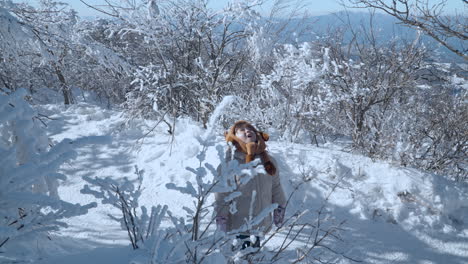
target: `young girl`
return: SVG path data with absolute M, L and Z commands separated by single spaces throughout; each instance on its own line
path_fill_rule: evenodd
M 234 156 L 230 158 L 231 152 L 228 148 L 226 160 L 236 159 L 240 163 L 247 163 L 258 158 L 260 159 L 265 168 L 266 174 L 258 174 L 245 184 L 241 185 L 239 181 L 240 177 L 236 176 L 237 191 L 242 192 L 242 195 L 227 203 L 224 198 L 230 193 L 215 193 L 215 199 L 216 222 L 219 230 L 226 232 L 240 228 L 249 218 L 250 206 L 253 205 L 252 212 L 252 218 L 256 217 L 262 210 L 274 203 L 278 204 L 278 208 L 274 210 L 273 219 L 274 224 L 278 226 L 282 224 L 284 216 L 286 201 L 285 196 L 280 181 L 278 169 L 275 161 L 267 154 L 265 141 L 269 138 L 267 134 L 259 131 L 246 121 L 237 121 L 225 135 L 227 142 L 232 142 L 235 148 Z M 259 237 L 256 238 L 254 243 L 249 242 L 250 232 L 241 232 L 237 237 L 243 240 L 242 249 L 248 246 L 259 247 L 260 245 Z M 253 228 L 264 232 L 268 232 L 272 224 L 271 214 Z M 237 213 L 233 214 L 230 213 L 229 208 L 231 202 L 236 202 Z M 252 200 L 254 190 L 256 197 Z

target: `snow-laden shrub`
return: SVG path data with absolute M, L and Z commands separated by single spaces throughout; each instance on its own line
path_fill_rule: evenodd
M 24 60 L 30 61 L 35 60 L 31 53 L 38 50 L 38 46 L 32 37 L 32 28 L 28 25 L 23 24 L 10 10 L 16 6 L 10 1 L 0 1 L 0 74 L 2 81 L 0 85 L 1 90 L 8 93 L 16 90 L 20 87 L 29 87 L 34 81 L 30 78 L 24 78 L 24 76 L 32 76 L 33 74 L 34 68 L 29 66 Z
M 18 87 L 28 87 L 33 94 L 45 86 L 63 95 L 65 104 L 74 103 L 71 91 L 72 86 L 68 79 L 73 73 L 67 71 L 71 68 L 65 65 L 74 64 L 79 57 L 74 57 L 73 50 L 77 47 L 73 41 L 74 27 L 77 21 L 77 13 L 61 3 L 53 1 L 41 1 L 35 6 L 24 3 L 14 3 L 10 1 L 0 1 L 0 8 L 0 35 L 1 43 L 7 43 L 8 49 L 1 49 L 8 51 L 0 55 L 0 72 L 4 71 L 3 86 L 8 90 L 14 90 Z M 29 78 L 23 78 L 26 71 Z M 15 70 L 8 71 L 10 67 Z
M 148 6 L 139 4 L 122 10 L 127 16 L 119 16 L 127 26 L 118 33 L 122 36 L 130 34 L 137 34 L 141 41 L 135 43 L 139 50 L 145 50 L 144 54 L 133 71 L 133 80 L 126 94 L 126 100 L 124 106 L 132 116 L 160 116 L 166 113 L 176 116 L 189 116 L 201 122 L 206 126 L 210 114 L 225 95 L 240 92 L 246 92 L 246 83 L 253 77 L 249 69 L 249 48 L 247 44 L 247 38 L 255 30 L 256 22 L 260 17 L 253 7 L 258 4 L 250 1 L 241 1 L 228 5 L 225 9 L 218 11 L 213 10 L 208 7 L 206 1 L 192 1 L 179 0 L 158 4 L 158 12 L 154 12 L 155 2 Z
M 318 57 L 311 43 L 305 42 L 297 46 L 290 44 L 286 44 L 275 49 L 273 53 L 273 68 L 269 73 L 261 75 L 257 93 L 248 103 L 252 107 L 251 111 L 246 111 L 251 120 L 278 129 L 282 133 L 284 138 L 291 141 L 296 141 L 302 131 L 313 134 L 322 132 L 320 119 L 323 109 L 317 99 L 317 89 L 316 84 L 322 74 L 322 59 Z
M 466 132 L 468 129 L 468 90 L 463 87 L 463 82 L 450 81 L 452 83 L 444 83 L 440 86 L 430 87 L 425 85 L 420 87 L 417 94 L 413 96 L 413 102 L 409 105 L 402 107 L 401 112 L 402 121 L 399 130 L 397 143 L 394 151 L 395 159 L 406 165 L 415 165 L 426 170 L 433 171 L 447 176 L 447 178 L 458 181 L 468 181 L 468 136 Z
M 120 223 L 122 229 L 126 229 L 131 243 L 134 249 L 139 248 L 139 246 L 149 234 L 150 230 L 149 228 L 141 228 L 143 227 L 147 227 L 149 217 L 145 207 L 141 208 L 142 212 L 140 216 L 135 212 L 138 207 L 138 199 L 141 194 L 141 186 L 144 171 L 135 166 L 135 172 L 138 184 L 135 189 L 134 183 L 126 178 L 119 182 L 108 177 L 104 179 L 97 178 L 93 178 L 86 176 L 82 178 L 93 186 L 99 187 L 99 190 L 93 190 L 87 183 L 81 191 L 84 194 L 90 194 L 101 200 L 102 204 L 108 204 L 112 205 L 121 211 L 122 215 L 120 218 L 108 215 L 114 220 Z M 154 214 L 155 207 L 152 214 Z
M 82 178 L 89 183 L 85 185 L 81 192 L 85 194 L 89 194 L 100 200 L 102 204 L 109 204 L 117 208 L 120 212 L 122 216 L 107 215 L 112 219 L 119 223 L 122 229 L 127 231 L 128 237 L 133 249 L 138 249 L 144 252 L 131 263 L 179 263 L 184 260 L 185 248 L 180 246 L 182 241 L 188 240 L 190 236 L 180 225 L 173 228 L 162 228 L 161 224 L 164 217 L 172 217 L 171 213 L 168 209 L 167 205 L 161 206 L 162 205 L 152 206 L 150 213 L 145 206 L 139 206 L 139 200 L 142 190 L 142 185 L 144 171 L 135 166 L 136 181 L 131 181 L 125 177 L 121 180 L 114 180 L 109 177 L 102 179 L 97 177 L 93 178 L 86 176 Z
M 62 200 L 57 196 L 58 180 L 65 180 L 66 176 L 58 172 L 59 167 L 66 162 L 77 156 L 73 149 L 84 141 L 73 141 L 66 139 L 53 146 L 49 147 L 47 138 L 35 111 L 23 98 L 27 92 L 21 89 L 9 95 L 0 94 L 0 230 L 0 250 L 7 253 L 11 250 L 22 251 L 26 260 L 31 257 L 28 253 L 32 253 L 38 240 L 46 237 L 48 231 L 53 231 L 68 226 L 61 220 L 74 216 L 86 214 L 88 209 L 94 207 L 96 203 L 92 203 L 82 206 L 78 204 L 72 204 Z M 16 242 L 21 242 L 25 249 L 18 249 Z
M 343 49 L 344 43 L 332 39 L 325 44 L 329 50 L 327 56 L 328 66 L 323 83 L 319 88 L 319 93 L 329 114 L 336 116 L 333 126 L 340 134 L 351 135 L 353 142 L 353 146 L 371 156 L 388 156 L 387 151 L 392 148 L 395 128 L 398 127 L 399 117 L 396 113 L 402 105 L 409 103 L 409 99 L 415 90 L 417 75 L 418 71 L 424 66 L 425 49 L 418 45 L 418 39 L 408 44 L 396 40 L 382 44 L 365 39 L 348 44 L 348 50 Z M 377 38 L 377 33 L 363 27 L 360 32 Z

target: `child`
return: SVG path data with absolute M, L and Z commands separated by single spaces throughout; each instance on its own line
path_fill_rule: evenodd
M 239 228 L 246 223 L 245 219 L 249 219 L 250 206 L 253 205 L 252 216 L 253 218 L 259 214 L 262 210 L 274 203 L 278 204 L 278 208 L 274 210 L 274 225 L 279 226 L 283 223 L 286 201 L 285 196 L 280 181 L 279 173 L 275 161 L 267 154 L 265 141 L 270 137 L 266 133 L 260 132 L 247 121 L 238 121 L 225 134 L 226 142 L 232 142 L 235 148 L 234 157 L 230 157 L 232 152 L 228 148 L 226 160 L 236 159 L 240 163 L 247 163 L 257 158 L 261 159 L 261 161 L 265 168 L 266 174 L 259 174 L 255 176 L 246 184 L 240 185 L 239 181 L 240 177 L 236 175 L 237 190 L 243 194 L 229 203 L 236 202 L 237 213 L 231 214 L 229 210 L 229 204 L 224 199 L 229 193 L 215 193 L 216 207 L 216 221 L 218 229 L 225 232 L 234 230 Z M 262 229 L 263 232 L 268 232 L 272 224 L 271 214 L 262 220 L 254 229 Z M 252 245 L 248 239 L 242 243 L 242 250 L 248 246 L 260 247 L 259 236 Z M 250 234 L 244 232 L 236 236 L 242 240 L 250 238 Z M 252 203 L 253 191 L 255 191 L 255 198 Z

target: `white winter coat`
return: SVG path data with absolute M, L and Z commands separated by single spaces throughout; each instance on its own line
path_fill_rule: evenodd
M 271 157 L 270 157 L 276 168 L 276 174 L 272 176 L 268 174 L 258 174 L 252 178 L 249 182 L 243 185 L 238 184 L 240 177 L 236 175 L 237 191 L 239 191 L 243 194 L 227 204 L 224 199 L 224 198 L 231 193 L 215 193 L 215 209 L 217 216 L 227 217 L 227 231 L 231 231 L 237 229 L 243 225 L 249 217 L 249 212 L 252 201 L 252 194 L 255 189 L 256 195 L 253 204 L 253 217 L 259 215 L 262 210 L 274 203 L 285 207 L 286 201 L 285 196 L 280 181 L 279 170 L 276 161 Z M 257 229 L 263 228 L 264 233 L 268 232 L 272 225 L 272 217 L 270 213 L 259 225 L 253 227 Z M 234 157 L 240 163 L 245 163 L 245 154 L 236 150 Z M 237 213 L 233 214 L 230 213 L 229 207 L 232 202 L 236 202 Z M 218 167 L 218 172 L 220 172 L 220 167 Z

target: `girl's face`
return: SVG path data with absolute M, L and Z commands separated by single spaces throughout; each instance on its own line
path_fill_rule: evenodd
M 236 129 L 235 132 L 236 137 L 237 137 L 245 143 L 256 142 L 256 135 L 254 130 L 251 126 L 247 125 L 242 125 Z

